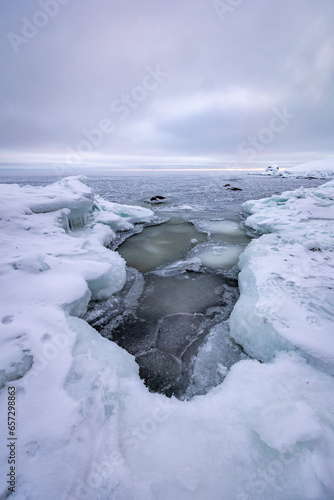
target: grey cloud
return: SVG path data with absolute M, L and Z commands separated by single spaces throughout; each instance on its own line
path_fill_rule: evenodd
M 312 150 L 318 156 L 332 153 L 333 117 L 334 37 L 333 33 L 334 7 L 332 0 L 301 0 L 276 2 L 266 0 L 242 1 L 220 20 L 211 0 L 158 1 L 150 0 L 121 2 L 114 0 L 69 0 L 67 4 L 59 5 L 59 12 L 15 53 L 8 38 L 8 32 L 20 34 L 24 17 L 31 21 L 44 0 L 38 2 L 6 4 L 1 6 L 1 39 L 2 67 L 0 84 L 2 117 L 0 124 L 0 151 L 38 151 L 63 154 L 69 145 L 74 148 L 83 137 L 82 130 L 96 128 L 105 116 L 115 123 L 114 133 L 106 134 L 96 152 L 107 154 L 148 156 L 157 152 L 163 156 L 182 155 L 208 155 L 219 158 L 237 153 L 238 144 L 267 126 L 274 109 L 288 108 L 296 117 L 292 124 L 265 147 L 267 152 L 281 155 Z M 123 121 L 111 108 L 111 104 L 141 85 L 148 68 L 160 65 L 168 74 L 159 87 L 152 91 L 131 110 Z

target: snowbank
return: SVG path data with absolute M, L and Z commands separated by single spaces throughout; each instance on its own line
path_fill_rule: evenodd
M 255 175 L 261 175 L 270 176 L 303 178 L 330 179 L 334 178 L 334 159 L 332 158 L 330 159 L 318 160 L 300 164 L 294 167 L 284 170 L 279 170 L 278 167 L 274 169 L 274 168 L 269 167 L 263 172 L 258 173 Z
M 276 231 L 252 242 L 242 261 L 241 300 L 248 315 L 239 307 L 231 321 L 232 330 L 249 350 L 271 361 L 263 363 L 246 359 L 234 365 L 223 383 L 205 395 L 183 402 L 148 392 L 138 375 L 138 368 L 131 355 L 99 335 L 80 318 L 91 296 L 104 298 L 120 289 L 124 281 L 124 260 L 104 247 L 119 229 L 123 230 L 136 221 L 149 221 L 153 215 L 151 211 L 112 204 L 99 199 L 77 178 L 69 178 L 46 188 L 1 186 L 1 205 L 2 255 L 0 264 L 1 288 L 1 341 L 0 353 L 2 388 L 0 394 L 1 422 L 6 422 L 8 385 L 16 387 L 17 424 L 16 441 L 17 470 L 15 500 L 171 500 L 246 500 L 279 499 L 283 500 L 330 499 L 334 496 L 334 422 L 333 377 L 324 370 L 331 369 L 332 355 L 324 356 L 324 342 L 331 343 L 325 332 L 331 310 L 329 302 L 316 302 L 317 288 L 310 306 L 318 344 L 313 339 L 303 342 L 293 322 L 288 336 L 281 335 L 279 315 L 289 312 L 284 321 L 294 321 L 291 308 L 280 303 L 281 294 L 272 295 L 283 282 L 283 291 L 295 290 L 287 281 L 287 272 L 297 288 L 306 281 L 306 270 L 300 277 L 287 266 L 281 270 L 275 261 L 260 272 L 257 268 L 270 252 L 293 265 L 291 245 L 301 250 L 302 232 L 320 241 L 304 248 L 302 256 L 310 254 L 309 278 L 325 292 L 332 274 L 330 268 L 332 233 L 320 216 L 331 211 L 333 184 L 300 195 L 288 194 L 289 202 L 261 201 L 248 207 L 255 213 L 248 221 L 249 226 Z M 1 498 L 6 498 L 6 475 L 9 471 L 7 437 L 4 431 L 0 439 Z M 258 308 L 254 325 L 251 305 L 265 307 L 264 292 L 269 302 L 269 312 Z M 217 332 L 209 338 L 207 350 L 216 353 Z M 262 330 L 264 325 L 272 325 L 267 343 Z M 297 235 L 294 243 L 291 238 L 292 231 L 280 229 L 290 224 Z M 288 346 L 287 352 L 279 352 L 282 342 Z M 297 292 L 299 308 L 306 307 Z M 318 273 L 326 260 L 325 272 Z M 263 340 L 257 341 L 258 329 Z M 277 238 L 276 245 L 267 238 Z
M 302 172 L 323 171 L 329 171 L 334 172 L 334 160 L 333 158 L 331 159 L 326 159 L 313 161 L 301 164 L 296 166 L 289 169 L 289 172 Z
M 312 189 L 300 189 L 267 199 L 246 202 L 243 206 L 246 213 L 252 214 L 245 222 L 246 226 L 258 234 L 268 233 L 252 241 L 240 259 L 241 272 L 239 276 L 241 297 L 234 310 L 230 320 L 233 335 L 251 355 L 264 361 L 271 359 L 279 350 L 298 350 L 312 362 L 334 375 L 334 332 L 333 328 L 334 310 L 334 261 L 333 257 L 334 243 L 334 180 L 318 188 Z

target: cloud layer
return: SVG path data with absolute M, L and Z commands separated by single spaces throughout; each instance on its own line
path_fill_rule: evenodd
M 1 5 L 1 87 L 0 159 L 6 161 L 28 153 L 77 158 L 108 162 L 108 158 L 124 158 L 129 163 L 144 163 L 149 157 L 157 164 L 166 162 L 166 158 L 174 158 L 176 163 L 228 164 L 252 163 L 269 158 L 293 162 L 295 158 L 315 158 L 333 154 L 334 6 L 332 0 L 282 0 L 278 2 L 263 0 L 230 0 L 136 1 L 96 0 L 42 0 Z M 288 116 L 287 123 L 274 121 L 278 113 Z

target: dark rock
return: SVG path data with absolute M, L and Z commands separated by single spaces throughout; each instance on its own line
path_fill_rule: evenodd
M 236 191 L 242 191 L 242 189 L 237 187 L 231 187 L 226 189 L 229 189 L 227 190 Z
M 158 194 L 155 196 L 150 197 L 152 198 L 146 198 L 148 199 L 143 201 L 146 203 L 164 203 L 166 199 L 165 196 L 162 196 Z
M 158 195 L 154 195 L 156 196 L 152 196 L 152 197 L 145 200 L 143 201 L 146 203 L 150 203 L 155 204 L 164 203 L 166 199 L 164 196 Z
M 279 170 L 279 169 L 278 165 L 272 165 L 268 166 L 265 170 L 267 172 L 278 172 Z
M 228 183 L 223 186 L 223 187 L 227 187 L 232 186 Z
M 160 201 L 165 200 L 165 197 L 163 196 L 157 195 L 152 197 L 151 196 L 150 201 Z

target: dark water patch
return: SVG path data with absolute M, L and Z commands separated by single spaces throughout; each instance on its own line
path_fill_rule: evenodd
M 145 278 L 146 285 L 141 302 L 141 310 L 146 317 L 151 317 L 158 319 L 166 315 L 181 313 L 201 313 L 205 314 L 208 309 L 217 306 L 224 306 L 226 303 L 224 299 L 224 281 L 222 277 L 218 275 L 186 272 L 180 276 L 170 277 L 161 277 L 153 275 L 146 275 Z
M 123 290 L 109 301 L 91 303 L 85 319 L 105 337 L 113 341 L 134 355 L 139 367 L 141 376 L 150 390 L 163 393 L 168 396 L 174 395 L 181 399 L 187 396 L 187 389 L 192 383 L 192 373 L 197 353 L 214 325 L 227 319 L 238 296 L 237 282 L 235 278 L 212 273 L 188 273 L 175 277 L 160 277 L 150 273 L 142 274 L 136 270 L 129 268 L 127 282 Z M 197 392 L 192 388 L 192 393 Z

